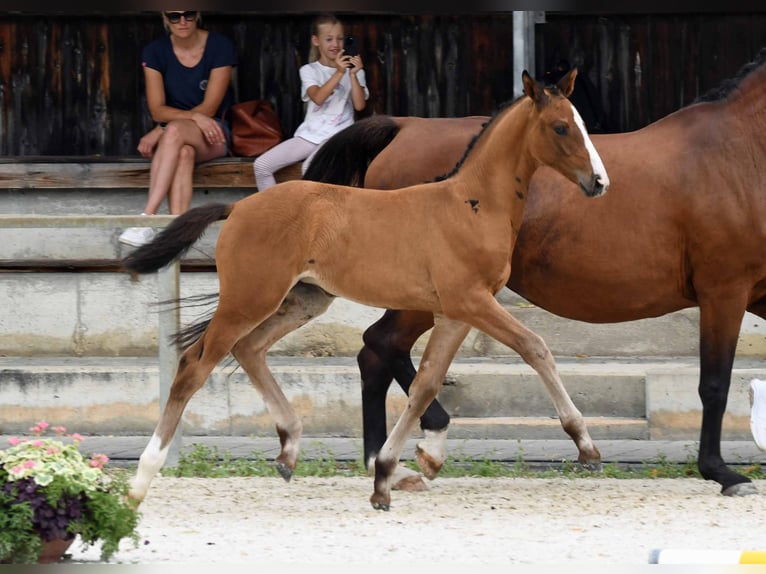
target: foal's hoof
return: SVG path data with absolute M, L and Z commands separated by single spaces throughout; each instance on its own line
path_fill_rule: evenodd
M 588 471 L 595 472 L 602 472 L 602 458 L 600 452 L 594 445 L 589 447 L 578 447 L 579 452 L 578 461 L 582 468 Z
M 416 461 L 423 474 L 430 480 L 435 479 L 443 465 L 443 461 L 437 460 L 418 445 L 416 446 L 415 453 Z
M 581 461 L 580 463 L 583 469 L 592 472 L 602 472 L 602 465 L 601 461 Z
M 287 465 L 281 462 L 276 463 L 276 468 L 279 473 L 286 482 L 290 482 L 293 475 L 293 470 Z
M 382 495 L 374 492 L 370 499 L 373 508 L 377 510 L 390 511 L 390 499 Z
M 392 476 L 392 490 L 397 490 L 411 492 L 420 492 L 429 490 L 428 486 L 424 481 L 421 475 L 417 472 L 401 464 L 397 466 L 397 467 Z
M 129 492 L 125 497 L 124 501 L 127 505 L 135 510 L 140 506 L 143 500 L 143 497 L 139 498 L 138 495 L 133 494 Z
M 726 488 L 722 489 L 721 493 L 725 496 L 744 496 L 755 495 L 759 493 L 755 485 L 751 482 L 744 482 L 742 483 L 735 484 Z
M 409 476 L 401 479 L 397 482 L 394 482 L 392 486 L 392 490 L 396 490 L 408 492 L 419 492 L 428 491 L 429 487 L 419 475 L 415 476 Z

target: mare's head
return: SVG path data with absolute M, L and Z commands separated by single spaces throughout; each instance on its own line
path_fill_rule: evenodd
M 529 148 L 538 163 L 550 166 L 578 185 L 588 197 L 595 197 L 605 193 L 609 185 L 609 179 L 602 161 L 590 139 L 583 120 L 573 105 L 567 98 L 572 93 L 577 72 L 577 68 L 573 68 L 553 86 L 546 86 L 534 80 L 525 70 L 522 75 L 524 94 L 533 101 L 538 118 L 538 128 L 527 135 Z

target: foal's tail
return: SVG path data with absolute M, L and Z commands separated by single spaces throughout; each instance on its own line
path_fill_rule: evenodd
M 399 131 L 399 127 L 390 116 L 376 115 L 358 121 L 334 135 L 322 144 L 312 160 L 302 179 L 306 180 L 363 187 L 367 169 L 372 160 L 390 143 Z
M 204 205 L 194 208 L 175 218 L 153 241 L 138 248 L 122 260 L 122 267 L 128 271 L 141 274 L 156 271 L 182 255 L 203 235 L 208 226 L 217 221 L 226 219 L 231 211 L 233 204 L 209 203 Z

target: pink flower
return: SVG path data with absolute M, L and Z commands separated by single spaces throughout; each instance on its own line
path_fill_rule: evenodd
M 10 437 L 9 439 L 8 437 L 8 442 L 11 446 L 15 446 L 21 443 L 23 441 L 18 437 Z
M 29 469 L 27 468 L 32 468 L 36 465 L 36 461 L 32 460 L 27 460 L 23 462 L 23 467 Z
M 40 440 L 36 440 L 31 443 L 33 447 L 41 447 L 45 445 L 44 441 Z
M 78 433 L 74 433 L 71 435 L 71 439 L 76 442 L 81 442 L 85 439 Z
M 51 446 L 47 448 L 46 453 L 50 455 L 54 455 L 59 453 L 60 451 L 59 447 Z
M 40 421 L 34 426 L 29 429 L 32 434 L 39 435 L 43 434 L 50 425 L 45 421 Z
M 66 432 L 66 428 L 63 426 L 54 426 L 56 427 L 52 427 L 52 431 L 58 436 L 64 435 Z
M 24 469 L 21 465 L 20 465 L 13 467 L 10 472 L 13 476 L 18 476 L 22 474 Z
M 93 454 L 90 463 L 91 466 L 96 468 L 103 469 L 103 466 L 109 461 L 109 457 L 103 454 Z

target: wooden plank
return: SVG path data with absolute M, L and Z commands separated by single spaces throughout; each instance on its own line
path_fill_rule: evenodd
M 80 158 L 49 158 L 5 157 L 0 160 L 0 189 L 85 189 L 148 188 L 150 161 L 142 158 L 114 158 L 85 161 Z M 197 166 L 194 178 L 194 188 L 256 188 L 252 164 L 253 158 L 218 158 Z M 280 182 L 301 177 L 300 162 L 278 171 L 275 178 Z

